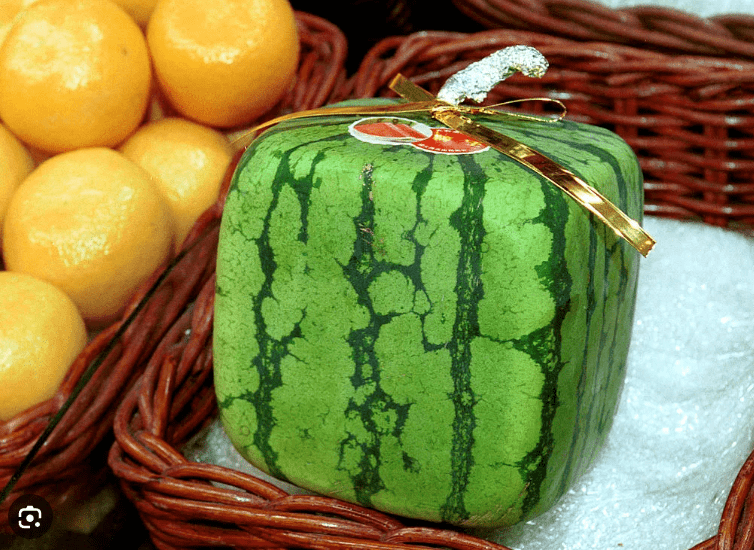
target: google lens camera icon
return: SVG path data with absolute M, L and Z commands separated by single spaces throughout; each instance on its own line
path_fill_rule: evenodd
M 42 510 L 33 506 L 27 506 L 19 509 L 18 522 L 18 527 L 22 529 L 30 529 L 33 527 L 39 528 L 42 524 Z
M 14 533 L 19 536 L 24 538 L 31 539 L 39 537 L 49 530 L 52 524 L 53 518 L 53 512 L 49 503 L 43 498 L 37 495 L 29 494 L 18 497 L 11 505 L 8 514 L 8 518 L 10 526 Z

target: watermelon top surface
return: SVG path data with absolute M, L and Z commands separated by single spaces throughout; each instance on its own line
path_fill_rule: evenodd
M 214 339 L 215 383 L 222 421 L 234 445 L 249 461 L 273 475 L 315 491 L 401 515 L 468 526 L 507 526 L 548 509 L 592 462 L 610 426 L 622 385 L 631 329 L 640 255 L 548 181 L 494 150 L 483 148 L 460 155 L 437 152 L 449 138 L 430 117 L 412 114 L 390 127 L 364 128 L 389 142 L 362 141 L 352 134 L 357 117 L 330 116 L 287 122 L 267 131 L 251 145 L 238 166 L 225 206 L 218 252 Z M 594 186 L 631 217 L 642 220 L 642 176 L 635 156 L 620 138 L 607 130 L 572 122 L 545 123 L 495 120 L 483 116 L 477 120 L 547 154 Z M 430 148 L 412 145 L 428 136 L 439 141 Z

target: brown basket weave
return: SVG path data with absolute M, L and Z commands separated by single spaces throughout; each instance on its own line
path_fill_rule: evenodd
M 34 493 L 47 499 L 55 510 L 68 502 L 79 503 L 97 489 L 107 474 L 107 451 L 112 441 L 112 426 L 117 406 L 142 372 L 147 361 L 170 334 L 199 291 L 214 273 L 213 263 L 217 238 L 204 237 L 170 273 L 158 291 L 149 298 L 147 305 L 122 335 L 118 334 L 122 321 L 110 326 L 90 342 L 73 364 L 57 393 L 50 399 L 0 425 L 0 489 L 6 485 L 51 419 L 61 408 L 95 357 L 112 346 L 98 371 L 67 412 L 10 494 L 0 506 L 0 532 L 9 532 L 8 509 L 17 496 L 26 493 Z M 319 106 L 330 100 L 334 90 L 342 86 L 346 76 L 344 66 L 346 42 L 341 32 L 326 21 L 306 13 L 297 13 L 302 50 L 296 81 L 307 85 L 296 85 L 293 92 L 267 116 Z M 163 272 L 158 270 L 133 299 L 123 319 L 136 308 L 142 297 Z
M 583 41 L 598 41 L 631 45 L 651 50 L 679 54 L 725 56 L 754 59 L 754 16 L 739 14 L 722 15 L 708 18 L 701 18 L 686 12 L 670 8 L 648 5 L 619 9 L 612 9 L 588 0 L 452 0 L 454 4 L 464 13 L 489 28 L 506 28 L 526 30 Z

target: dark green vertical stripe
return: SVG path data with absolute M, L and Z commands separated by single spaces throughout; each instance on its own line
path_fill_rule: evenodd
M 598 373 L 602 374 L 596 382 L 595 391 L 599 391 L 590 402 L 585 430 L 596 432 L 587 436 L 589 441 L 599 440 L 602 433 L 611 425 L 614 410 L 613 403 L 607 401 L 615 396 L 611 390 L 613 377 L 623 378 L 625 371 L 625 362 L 616 365 L 614 359 L 614 351 L 620 335 L 626 329 L 620 325 L 624 308 L 633 305 L 633 299 L 625 294 L 628 277 L 626 263 L 635 252 L 626 242 L 614 235 L 610 229 L 600 223 L 597 227 L 604 237 L 604 257 L 602 308 L 603 324 L 601 328 L 599 352 L 597 360 Z M 615 178 L 616 194 L 610 198 L 623 212 L 629 214 L 629 192 L 633 189 L 633 185 L 628 185 L 616 156 L 593 145 L 588 145 L 583 148 L 611 167 Z M 610 294 L 626 297 L 615 302 L 616 311 L 613 322 L 608 323 L 610 302 L 609 298 Z M 603 189 L 604 194 L 612 195 Z
M 299 231 L 298 239 L 305 244 L 308 240 L 308 216 L 311 193 L 313 188 L 317 187 L 313 175 L 318 163 L 322 161 L 325 157 L 325 153 L 321 152 L 314 157 L 308 176 L 299 181 L 290 180 L 292 188 L 298 199 L 301 213 L 300 218 L 301 225 Z M 292 148 L 285 158 L 289 158 L 291 153 L 298 148 Z
M 481 246 L 485 233 L 483 223 L 483 199 L 485 192 L 486 178 L 478 177 L 482 172 L 470 156 L 458 156 L 459 161 L 464 171 L 464 195 L 461 207 L 451 215 L 450 225 L 458 231 L 460 242 L 460 251 L 457 268 L 455 292 L 457 297 L 456 316 L 451 340 L 448 345 L 451 361 L 451 373 L 454 383 L 454 389 L 451 397 L 455 408 L 451 454 L 452 486 L 451 493 L 442 508 L 441 515 L 445 520 L 457 522 L 469 518 L 464 502 L 464 496 L 473 464 L 472 448 L 474 441 L 475 418 L 474 413 L 475 396 L 471 386 L 471 341 L 479 335 L 478 316 L 478 302 L 483 298 L 483 289 L 481 285 Z
M 375 276 L 374 270 L 375 256 L 372 241 L 374 233 L 375 208 L 371 195 L 373 183 L 371 165 L 367 164 L 362 171 L 361 208 L 359 215 L 354 219 L 355 230 L 354 253 L 349 262 L 343 269 L 344 274 L 356 292 L 359 303 L 369 310 L 370 317 L 369 324 L 362 329 L 352 331 L 347 339 L 352 351 L 354 370 L 351 381 L 356 393 L 363 387 L 369 384 L 376 385 L 379 381 L 379 367 L 374 350 L 374 344 L 378 336 L 380 327 L 383 323 L 376 314 L 368 294 L 368 288 Z M 363 505 L 370 505 L 371 496 L 383 487 L 379 474 L 380 455 L 379 440 L 376 436 L 377 432 L 373 416 L 378 398 L 376 387 L 360 404 L 354 398 L 350 398 L 345 417 L 354 419 L 366 428 L 366 434 L 349 433 L 341 444 L 341 458 L 349 449 L 356 448 L 360 453 L 357 472 L 351 476 L 357 500 Z
M 323 154 L 317 155 L 312 163 L 308 179 L 304 177 L 303 184 L 295 181 L 291 173 L 289 162 L 291 154 L 299 148 L 310 144 L 306 142 L 289 150 L 282 156 L 275 175 L 271 184 L 273 196 L 268 210 L 264 219 L 262 231 L 257 241 L 260 263 L 265 278 L 258 294 L 253 297 L 253 314 L 257 329 L 255 336 L 259 347 L 259 352 L 251 361 L 251 367 L 259 374 L 259 386 L 247 399 L 253 406 L 257 415 L 256 430 L 253 436 L 254 444 L 263 456 L 271 475 L 285 480 L 285 476 L 277 465 L 277 453 L 268 442 L 276 424 L 272 403 L 272 392 L 283 384 L 280 368 L 282 359 L 288 355 L 288 347 L 294 338 L 301 337 L 300 321 L 295 324 L 292 332 L 279 340 L 269 336 L 262 312 L 262 305 L 265 299 L 274 297 L 271 289 L 277 267 L 275 260 L 275 253 L 270 242 L 270 223 L 278 204 L 280 195 L 285 185 L 290 185 L 297 197 L 301 208 L 301 224 L 298 230 L 298 239 L 306 243 L 307 235 L 309 203 L 312 186 L 307 184 L 318 162 L 324 158 Z
M 598 222 L 593 215 L 589 214 L 590 219 L 588 268 L 589 280 L 587 287 L 585 329 L 583 338 L 584 344 L 584 351 L 582 355 L 580 379 L 577 385 L 576 410 L 572 440 L 567 457 L 567 463 L 560 484 L 558 492 L 562 495 L 567 490 L 572 479 L 572 469 L 574 461 L 581 459 L 577 454 L 577 448 L 585 429 L 583 416 L 588 412 L 583 402 L 587 392 L 588 362 L 589 348 L 588 344 L 592 328 L 592 319 L 596 301 L 594 281 L 594 272 L 598 243 L 595 226 Z
M 591 233 L 603 237 L 597 239 L 603 255 L 603 270 L 601 274 L 595 273 L 596 261 L 592 264 L 590 255 L 590 296 L 595 295 L 590 300 L 587 319 L 587 345 L 584 356 L 586 361 L 589 350 L 588 343 L 592 330 L 599 330 L 599 343 L 594 365 L 595 374 L 591 386 L 586 389 L 587 395 L 591 395 L 583 420 L 579 417 L 579 424 L 580 432 L 584 434 L 581 445 L 574 448 L 572 455 L 576 454 L 580 462 L 586 462 L 592 458 L 588 455 L 596 450 L 583 447 L 596 440 L 596 436 L 591 432 L 598 429 L 599 423 L 598 416 L 600 411 L 604 408 L 607 397 L 601 383 L 603 375 L 607 376 L 612 366 L 606 361 L 609 351 L 608 338 L 615 337 L 615 325 L 608 323 L 609 319 L 607 308 L 610 304 L 608 299 L 612 282 L 610 270 L 613 266 L 611 260 L 612 248 L 608 243 L 610 229 L 602 224 L 593 227 Z M 597 304 L 601 304 L 602 322 L 601 326 L 592 326 L 591 317 L 596 310 Z M 602 295 L 597 297 L 593 281 L 602 280 Z M 582 400 L 583 394 L 580 383 L 579 394 L 579 399 Z M 585 372 L 590 366 L 585 362 Z M 595 251 L 595 258 L 600 249 Z M 596 428 L 591 424 L 597 423 Z
M 615 324 L 605 328 L 608 332 L 607 336 L 612 339 L 607 347 L 607 356 L 606 360 L 607 370 L 604 386 L 604 390 L 608 396 L 612 394 L 610 390 L 618 377 L 622 380 L 625 374 L 626 362 L 622 360 L 616 364 L 616 348 L 621 339 L 619 335 L 628 329 L 622 325 L 626 308 L 633 308 L 633 299 L 628 293 L 629 272 L 626 264 L 636 252 L 620 239 L 616 239 L 615 243 L 611 248 L 611 254 L 618 259 L 612 263 L 613 279 L 617 278 L 618 288 L 611 290 L 619 296 L 624 296 L 624 300 L 618 300 L 616 306 Z M 597 432 L 602 435 L 612 423 L 614 410 L 612 406 L 606 407 L 603 402 L 603 409 L 598 418 Z
M 416 222 L 413 228 L 407 233 L 406 238 L 414 244 L 415 248 L 414 263 L 410 266 L 399 266 L 396 268 L 409 278 L 416 289 L 424 289 L 425 285 L 421 278 L 421 268 L 422 256 L 426 248 L 426 246 L 418 242 L 415 235 L 416 231 L 420 224 L 428 222 L 422 215 L 422 207 L 425 191 L 434 171 L 434 166 L 435 154 L 428 154 L 429 165 L 426 169 L 418 173 L 412 182 L 412 189 L 416 194 L 417 198 L 416 207 Z M 428 340 L 426 334 L 423 330 L 422 344 L 425 352 L 435 351 L 444 348 L 444 344 L 431 344 Z M 431 307 L 426 311 L 419 314 L 423 326 L 427 317 L 431 313 Z
M 409 415 L 410 403 L 398 403 L 381 386 L 382 373 L 375 348 L 381 329 L 395 317 L 397 313 L 377 314 L 369 290 L 371 284 L 381 275 L 387 272 L 399 272 L 411 279 L 416 289 L 421 287 L 421 257 L 424 247 L 415 242 L 414 233 L 420 220 L 419 209 L 414 227 L 403 237 L 415 244 L 414 262 L 410 265 L 398 265 L 385 260 L 375 239 L 376 223 L 376 209 L 373 191 L 374 182 L 371 164 L 366 163 L 361 174 L 360 211 L 354 219 L 354 251 L 348 263 L 343 266 L 343 273 L 356 293 L 358 302 L 369 311 L 369 324 L 365 327 L 351 332 L 347 339 L 352 351 L 354 370 L 350 380 L 356 397 L 351 398 L 345 412 L 348 420 L 354 422 L 352 430 L 347 433 L 340 450 L 342 463 L 353 463 L 355 459 L 345 460 L 346 453 L 355 453 L 358 467 L 351 476 L 356 498 L 362 505 L 371 505 L 373 496 L 385 488 L 380 471 L 382 463 L 381 446 L 386 438 L 400 438 Z M 417 173 L 412 182 L 412 189 L 417 195 L 419 203 L 431 174 L 431 168 Z M 414 459 L 404 452 L 403 458 L 407 469 L 412 467 Z M 387 417 L 394 419 L 387 423 L 383 420 Z
M 565 231 L 569 216 L 570 199 L 548 181 L 540 179 L 539 183 L 544 198 L 545 208 L 532 222 L 546 224 L 553 235 L 551 249 L 547 261 L 537 267 L 537 274 L 555 301 L 555 314 L 551 323 L 514 343 L 516 348 L 529 354 L 540 366 L 545 376 L 540 397 L 543 403 L 541 437 L 538 443 L 517 466 L 528 473 L 529 480 L 524 499 L 521 505 L 521 512 L 524 517 L 539 503 L 541 486 L 547 475 L 549 458 L 555 443 L 555 435 L 553 431 L 553 423 L 559 404 L 557 399 L 558 385 L 558 376 L 564 365 L 562 358 L 562 325 L 571 307 L 570 299 L 572 286 L 572 279 L 569 273 L 566 258 L 566 246 Z
M 267 332 L 267 326 L 262 313 L 262 304 L 265 299 L 273 296 L 271 289 L 276 267 L 274 252 L 270 243 L 270 221 L 278 204 L 281 191 L 288 179 L 283 175 L 289 170 L 284 159 L 279 165 L 276 176 L 272 183 L 273 197 L 265 217 L 261 234 L 257 240 L 260 264 L 264 273 L 264 281 L 257 295 L 253 297 L 253 316 L 257 328 L 255 336 L 258 344 L 259 352 L 251 361 L 251 368 L 257 371 L 259 378 L 259 385 L 248 400 L 254 407 L 257 419 L 253 442 L 263 456 L 271 475 L 285 479 L 277 464 L 277 452 L 270 446 L 269 439 L 275 425 L 275 419 L 271 404 L 273 390 L 282 385 L 280 366 L 281 361 L 287 353 L 287 346 L 294 335 L 290 335 L 281 341 L 272 338 Z M 295 332 L 301 332 L 297 325 Z

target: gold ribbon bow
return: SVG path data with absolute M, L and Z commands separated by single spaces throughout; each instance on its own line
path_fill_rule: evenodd
M 392 113 L 424 112 L 445 125 L 495 149 L 543 177 L 563 191 L 646 257 L 655 244 L 655 240 L 643 230 L 639 223 L 629 217 L 604 196 L 580 178 L 550 158 L 510 137 L 471 120 L 465 115 L 478 113 L 503 115 L 492 108 L 457 106 L 440 100 L 427 91 L 398 74 L 390 83 L 390 88 L 409 102 L 391 105 L 330 107 L 292 113 L 275 118 L 257 126 L 235 140 L 233 144 L 241 148 L 248 146 L 257 132 L 284 121 L 299 118 L 334 115 L 374 115 Z M 506 115 L 526 119 L 534 118 L 521 115 Z

